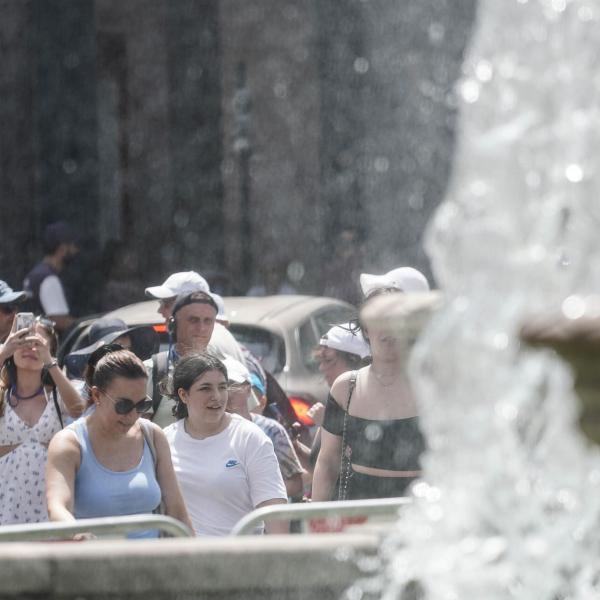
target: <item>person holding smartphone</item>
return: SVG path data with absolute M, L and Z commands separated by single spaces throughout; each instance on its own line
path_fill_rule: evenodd
M 47 457 L 47 447 L 52 438 L 62 427 L 63 415 L 79 416 L 83 409 L 83 401 L 59 368 L 54 358 L 57 342 L 53 324 L 45 319 L 36 319 L 32 322 L 33 315 L 21 319 L 23 313 L 18 313 L 13 324 L 13 329 L 1 351 L 3 364 L 0 374 L 0 525 L 46 521 L 48 517 L 46 508 L 44 470 Z M 17 321 L 22 324 L 17 331 Z

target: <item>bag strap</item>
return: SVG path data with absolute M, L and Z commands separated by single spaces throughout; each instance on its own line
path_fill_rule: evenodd
M 138 421 L 144 438 L 148 445 L 153 461 L 156 470 L 157 464 L 157 457 L 156 450 L 154 442 L 154 434 L 152 426 L 148 420 L 142 417 L 138 419 Z
M 147 419 L 140 417 L 138 420 L 142 434 L 148 445 L 150 453 L 152 457 L 156 476 L 158 481 L 157 463 L 158 462 L 155 444 L 154 443 L 154 430 L 151 422 Z M 152 511 L 155 514 L 166 514 L 165 511 L 164 499 L 162 497 L 162 489 L 161 491 L 161 501 L 157 508 Z M 158 537 L 163 537 L 162 534 Z
M 342 434 L 340 469 L 338 493 L 338 500 L 346 500 L 348 482 L 350 477 L 351 463 L 350 459 L 347 455 L 346 432 L 347 434 L 347 420 L 352 397 L 356 384 L 358 372 L 356 371 L 352 371 L 349 382 L 347 404 L 344 412 Z
M 168 363 L 169 353 L 166 351 L 152 355 L 152 373 L 153 381 L 152 379 L 153 386 L 152 395 L 153 415 L 156 415 L 162 399 L 162 396 L 160 388 L 160 383 L 168 372 Z
M 53 401 L 59 420 L 61 428 L 62 429 L 64 428 L 64 424 L 60 407 L 58 402 L 56 388 L 54 387 L 53 386 L 52 391 Z

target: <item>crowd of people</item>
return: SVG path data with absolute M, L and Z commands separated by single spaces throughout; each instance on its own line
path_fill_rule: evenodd
M 97 318 L 88 331 L 88 344 L 66 356 L 61 366 L 56 359 L 58 336 L 73 324 L 60 280 L 60 269 L 76 249 L 69 231 L 60 226 L 51 228 L 46 240 L 46 258 L 27 275 L 23 291 L 16 291 L 0 280 L 0 525 L 161 512 L 187 524 L 198 535 L 227 535 L 240 518 L 259 507 L 299 500 L 325 501 L 403 496 L 420 473 L 420 457 L 426 445 L 419 427 L 418 410 L 405 368 L 413 338 L 399 334 L 384 321 L 367 320 L 362 306 L 355 321 L 335 324 L 322 337 L 313 355 L 330 390 L 326 404 L 316 403 L 307 414 L 319 426 L 312 439 L 300 439 L 293 428 L 285 428 L 273 400 L 277 384 L 253 354 L 238 343 L 228 329 L 223 302 L 201 275 L 193 271 L 174 273 L 162 284 L 146 287 L 146 295 L 157 300 L 169 335 L 168 349 L 160 352 L 157 333 L 150 327 L 129 327 L 119 319 Z M 418 270 L 403 266 L 383 275 L 360 275 L 364 308 L 380 296 L 393 294 L 397 303 L 414 294 L 429 294 L 429 283 Z M 285 533 L 289 526 L 284 522 L 266 522 L 256 532 Z M 144 531 L 131 537 L 157 537 L 156 531 Z

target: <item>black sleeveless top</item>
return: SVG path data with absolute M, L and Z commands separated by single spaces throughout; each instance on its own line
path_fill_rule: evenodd
M 352 451 L 351 458 L 352 463 L 366 467 L 400 471 L 417 471 L 421 469 L 419 458 L 425 447 L 425 440 L 419 428 L 418 417 L 386 420 L 374 420 L 358 417 L 348 414 L 346 421 L 346 443 Z M 345 412 L 330 395 L 327 401 L 323 425 L 323 429 L 337 436 L 342 436 L 344 416 Z

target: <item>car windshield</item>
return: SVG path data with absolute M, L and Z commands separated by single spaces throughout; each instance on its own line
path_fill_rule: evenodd
M 238 342 L 246 347 L 260 360 L 263 367 L 271 373 L 276 374 L 282 371 L 286 360 L 284 343 L 282 339 L 277 335 L 260 328 L 236 325 L 232 325 L 230 330 Z

